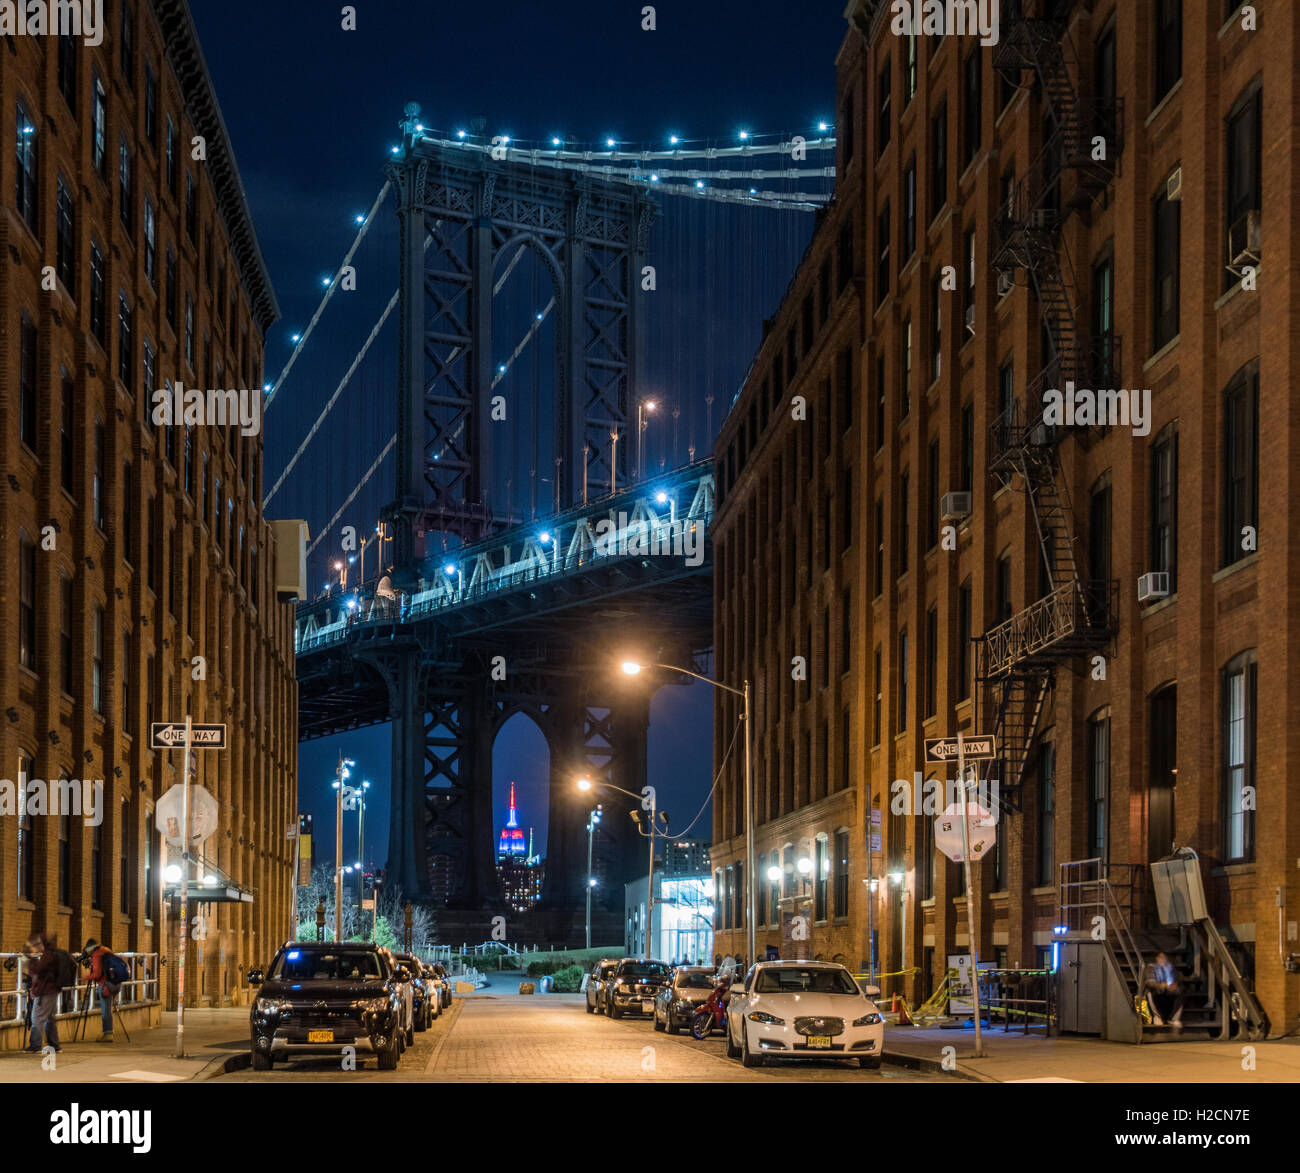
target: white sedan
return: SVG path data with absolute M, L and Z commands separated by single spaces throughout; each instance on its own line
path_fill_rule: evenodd
M 857 1058 L 862 1068 L 878 1068 L 882 1062 L 884 1027 L 882 1016 L 868 995 L 879 996 L 877 987 L 861 988 L 845 967 L 835 963 L 796 961 L 775 961 L 755 964 L 742 983 L 732 986 L 727 1011 L 727 1056 L 740 1057 L 747 1068 L 761 1065 L 767 1058 L 796 1059 Z

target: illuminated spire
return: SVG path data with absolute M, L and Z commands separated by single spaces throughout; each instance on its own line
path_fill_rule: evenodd
M 510 785 L 509 814 L 507 825 L 508 828 L 516 828 L 518 825 L 517 821 L 516 804 L 515 785 L 513 780 Z

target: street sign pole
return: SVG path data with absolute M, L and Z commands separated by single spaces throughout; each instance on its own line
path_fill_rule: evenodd
M 188 714 L 186 720 L 183 811 L 182 820 L 182 877 L 179 924 L 179 954 L 177 970 L 177 1008 L 176 1059 L 184 1058 L 183 1031 L 188 919 L 189 855 L 191 832 L 190 819 L 191 811 L 190 796 L 192 757 L 192 719 Z
M 972 878 L 969 820 L 969 806 L 965 768 L 965 752 L 963 735 L 959 731 L 957 735 L 958 765 L 958 774 L 960 781 L 964 869 L 966 889 L 966 906 L 971 963 L 971 979 L 973 998 L 975 1042 L 975 1058 L 982 1058 L 981 1010 L 978 983 L 978 948 L 974 905 L 975 901 Z

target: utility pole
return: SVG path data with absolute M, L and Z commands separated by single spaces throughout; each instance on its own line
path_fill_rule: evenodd
M 964 870 L 966 890 L 966 907 L 970 948 L 972 997 L 974 1010 L 975 1058 L 982 1058 L 981 1012 L 978 979 L 978 940 L 976 934 L 975 905 L 970 854 L 969 802 L 965 769 L 965 754 L 963 733 L 957 732 L 958 774 L 961 784 L 962 825 Z
M 184 837 L 182 845 L 182 875 L 179 922 L 179 948 L 177 992 L 177 1021 L 175 1058 L 184 1058 L 184 1026 L 185 978 L 188 929 L 188 891 L 190 879 L 190 850 L 192 834 L 191 817 L 191 789 L 193 765 L 192 716 L 186 715 L 184 782 L 182 832 Z

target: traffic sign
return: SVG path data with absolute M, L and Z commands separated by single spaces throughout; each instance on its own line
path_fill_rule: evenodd
M 184 805 L 184 784 L 178 783 L 169 788 L 158 800 L 155 807 L 155 822 L 170 845 L 179 847 L 183 841 Z M 216 800 L 203 786 L 191 785 L 190 790 L 190 826 L 191 832 L 190 847 L 200 844 L 217 831 L 219 822 L 219 808 Z
M 925 740 L 925 761 L 930 762 L 944 762 L 958 760 L 959 754 L 957 738 L 931 738 Z M 962 755 L 967 760 L 985 760 L 995 758 L 995 738 L 991 735 L 963 736 Z
M 184 748 L 186 738 L 186 723 L 182 722 L 155 722 L 151 724 L 151 748 L 158 749 Z M 196 748 L 223 749 L 227 747 L 226 724 L 191 724 L 191 745 Z
M 954 862 L 964 863 L 962 819 L 962 804 L 953 802 L 934 821 L 934 839 L 936 848 Z M 972 862 L 980 860 L 996 843 L 996 817 L 976 802 L 967 802 L 966 807 L 970 825 L 970 858 Z

